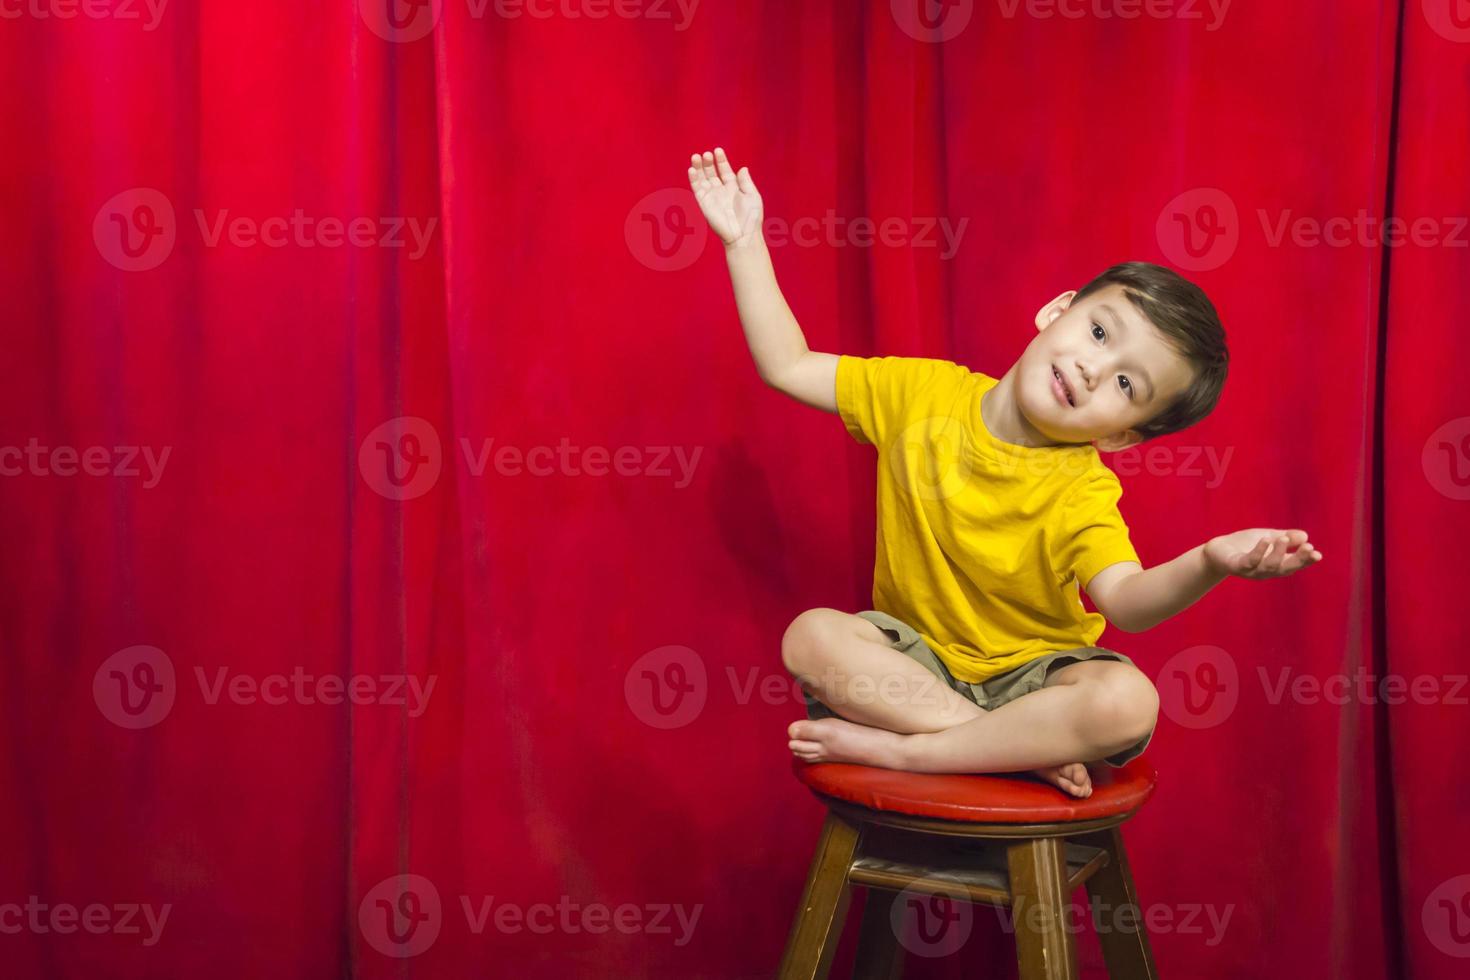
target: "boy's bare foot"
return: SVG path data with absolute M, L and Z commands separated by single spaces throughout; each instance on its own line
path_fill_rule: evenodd
M 795 721 L 788 727 L 789 747 L 795 756 L 807 762 L 845 762 L 896 769 L 906 768 L 903 759 L 903 743 L 907 736 L 837 718 Z M 1087 768 L 1082 762 L 1034 769 L 1029 773 L 1074 797 L 1083 798 L 1091 795 L 1092 785 Z
M 807 762 L 846 762 L 895 769 L 904 769 L 902 745 L 907 736 L 882 729 L 858 724 L 839 718 L 794 721 L 788 728 L 789 746 L 795 756 Z
M 1070 795 L 1081 798 L 1091 796 L 1092 788 L 1089 771 L 1083 763 L 1074 763 L 1056 766 L 1039 768 L 1031 771 L 1032 775 L 1059 788 Z

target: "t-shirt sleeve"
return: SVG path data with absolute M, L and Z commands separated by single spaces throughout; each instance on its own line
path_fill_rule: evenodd
M 1059 508 L 1053 566 L 1066 581 L 1073 573 L 1084 589 L 1094 575 L 1110 565 L 1125 561 L 1139 562 L 1139 557 L 1131 542 L 1128 529 L 1117 506 L 1123 489 L 1116 476 L 1103 465 L 1077 482 Z
M 967 373 L 967 369 L 950 360 L 896 356 L 865 357 L 840 355 L 836 375 L 836 397 L 839 414 L 849 434 L 860 443 L 882 446 L 903 430 L 903 426 L 925 410 L 926 398 L 940 393 L 940 386 L 956 384 Z

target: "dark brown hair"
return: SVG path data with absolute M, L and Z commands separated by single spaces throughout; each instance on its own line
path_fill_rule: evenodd
M 1107 269 L 1080 289 L 1073 301 L 1116 283 L 1139 312 L 1162 334 L 1172 349 L 1187 361 L 1194 374 L 1190 386 L 1149 420 L 1134 427 L 1146 441 L 1187 428 L 1203 419 L 1215 408 L 1227 375 L 1229 358 L 1225 335 L 1215 307 L 1199 287 L 1168 268 L 1148 262 L 1126 262 Z

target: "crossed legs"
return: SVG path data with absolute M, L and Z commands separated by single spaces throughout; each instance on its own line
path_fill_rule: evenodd
M 833 609 L 818 608 L 801 613 L 791 624 L 782 640 L 783 663 L 805 689 L 842 718 L 795 721 L 788 729 L 792 753 L 808 761 L 843 761 L 921 772 L 1031 772 L 1075 796 L 1088 796 L 1092 790 L 1085 764 L 1119 752 L 1145 736 L 1156 720 L 1159 696 L 1147 676 L 1131 665 L 1112 660 L 1081 661 L 1053 671 L 1041 688 L 988 712 L 954 691 L 927 669 L 891 647 L 881 629 L 865 619 Z

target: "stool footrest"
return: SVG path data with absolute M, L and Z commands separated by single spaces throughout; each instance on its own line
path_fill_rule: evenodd
M 1007 906 L 1012 902 L 1005 842 L 966 841 L 962 846 L 907 833 L 899 837 L 869 828 L 850 867 L 849 880 L 852 884 L 892 891 L 905 890 L 947 896 L 984 904 Z M 1065 847 L 1069 891 L 1081 885 L 1110 860 L 1105 849 L 1068 842 Z

